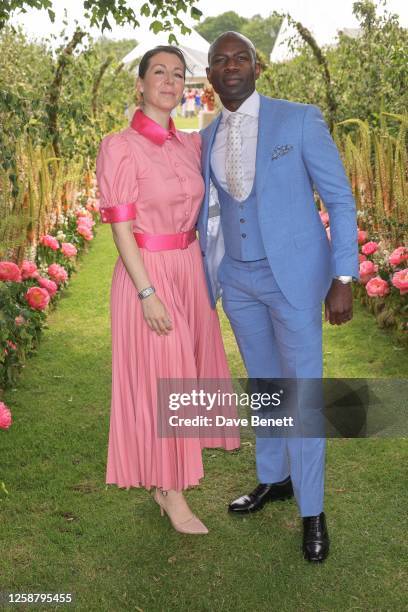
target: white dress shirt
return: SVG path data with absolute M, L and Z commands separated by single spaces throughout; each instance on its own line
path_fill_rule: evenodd
M 257 146 L 258 124 L 260 97 L 257 91 L 254 91 L 242 104 L 235 112 L 244 115 L 240 128 L 242 139 L 242 160 L 243 176 L 246 195 L 248 196 L 252 188 L 255 175 L 256 153 Z M 211 168 L 217 180 L 223 189 L 228 192 L 225 169 L 226 147 L 228 128 L 226 121 L 231 112 L 223 106 L 222 112 L 222 116 L 218 127 L 211 153 Z

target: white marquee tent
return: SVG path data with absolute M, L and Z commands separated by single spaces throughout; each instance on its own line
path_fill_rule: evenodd
M 178 46 L 183 52 L 185 56 L 188 68 L 186 79 L 186 83 L 195 83 L 204 82 L 206 79 L 207 56 L 209 44 L 199 33 L 192 29 L 190 34 L 185 35 L 177 34 Z M 138 59 L 148 50 L 158 45 L 168 45 L 168 33 L 162 33 L 156 34 L 150 32 L 147 34 L 143 34 L 143 40 L 130 52 L 123 58 L 123 62 L 128 65 Z

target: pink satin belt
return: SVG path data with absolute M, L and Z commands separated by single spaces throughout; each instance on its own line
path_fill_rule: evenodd
M 196 238 L 196 229 L 192 229 L 188 231 L 174 234 L 165 234 L 157 235 L 142 233 L 134 233 L 135 239 L 139 247 L 144 248 L 150 251 L 157 251 L 179 249 L 186 249 Z

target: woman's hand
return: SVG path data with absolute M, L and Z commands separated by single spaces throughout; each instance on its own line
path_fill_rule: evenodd
M 159 335 L 168 335 L 172 328 L 172 323 L 166 308 L 156 294 L 153 294 L 142 300 L 142 306 L 144 318 L 149 327 Z

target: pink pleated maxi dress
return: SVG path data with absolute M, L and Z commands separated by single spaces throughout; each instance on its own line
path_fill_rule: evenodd
M 223 345 L 217 312 L 210 307 L 199 244 L 196 239 L 188 248 L 153 252 L 141 248 L 142 257 L 152 285 L 169 312 L 174 328 L 168 336 L 159 336 L 149 328 L 144 319 L 137 291 L 119 256 L 115 264 L 111 289 L 112 375 L 112 393 L 106 479 L 106 483 L 128 488 L 139 487 L 183 490 L 192 485 L 197 485 L 204 474 L 201 447 L 221 447 L 230 450 L 240 447 L 238 430 L 217 428 L 217 436 L 211 439 L 195 437 L 174 438 L 157 436 L 157 382 L 159 378 L 188 379 L 207 378 L 230 379 L 230 374 Z M 204 192 L 200 163 L 200 135 L 177 131 L 171 119 L 168 131 L 137 110 L 130 126 L 121 132 L 109 135 L 102 140 L 97 161 L 97 170 L 102 222 L 133 220 L 133 231 L 138 233 L 169 234 L 184 232 L 195 227 Z

